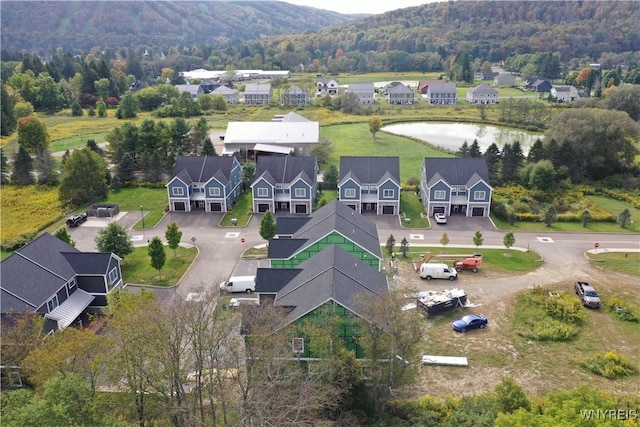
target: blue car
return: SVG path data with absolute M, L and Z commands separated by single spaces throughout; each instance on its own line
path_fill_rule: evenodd
M 482 329 L 486 327 L 488 323 L 488 319 L 484 315 L 480 314 L 470 314 L 462 317 L 451 322 L 451 325 L 454 330 L 458 332 L 465 332 L 472 329 Z

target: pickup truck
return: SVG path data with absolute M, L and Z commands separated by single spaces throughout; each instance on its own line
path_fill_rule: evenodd
M 574 286 L 576 294 L 582 302 L 583 306 L 591 308 L 600 308 L 601 302 L 598 294 L 594 288 L 587 282 L 576 281 Z

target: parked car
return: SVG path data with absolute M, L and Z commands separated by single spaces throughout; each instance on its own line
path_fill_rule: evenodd
M 447 219 L 444 213 L 435 213 L 434 216 L 434 218 L 437 224 L 445 224 L 447 223 Z
M 574 285 L 575 292 L 585 307 L 597 309 L 601 307 L 601 301 L 598 294 L 594 288 L 587 282 L 576 281 Z
M 81 214 L 67 217 L 66 222 L 66 224 L 70 227 L 76 227 L 78 226 L 87 220 L 87 216 L 86 212 Z
M 484 315 L 480 314 L 468 314 L 459 319 L 457 319 L 451 322 L 451 325 L 454 330 L 458 332 L 465 332 L 472 329 L 482 329 L 486 327 L 488 323 L 488 319 Z

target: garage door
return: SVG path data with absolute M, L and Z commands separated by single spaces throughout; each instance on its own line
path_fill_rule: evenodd
M 484 216 L 484 208 L 480 207 L 476 207 L 472 208 L 472 216 Z
M 433 210 L 434 215 L 436 213 L 445 213 L 445 208 L 443 207 L 434 207 Z
M 211 202 L 210 205 L 210 210 L 213 212 L 221 212 L 222 210 L 222 203 L 218 202 Z
M 390 206 L 383 206 L 382 213 L 385 214 L 394 214 L 394 206 L 392 205 Z
M 258 211 L 259 213 L 263 213 L 269 210 L 269 204 L 258 204 Z
M 296 204 L 295 207 L 295 213 L 298 214 L 306 214 L 307 212 L 307 205 L 305 204 Z
M 174 202 L 174 211 L 184 211 L 186 210 L 185 206 L 185 202 Z

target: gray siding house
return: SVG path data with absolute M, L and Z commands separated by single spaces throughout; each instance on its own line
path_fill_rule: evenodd
M 393 157 L 341 156 L 340 161 L 340 176 L 338 184 L 338 199 L 358 212 L 373 211 L 379 215 L 384 214 L 399 215 L 400 190 L 399 157 Z
M 0 285 L 1 296 L 0 301 L 2 318 L 13 315 L 40 315 L 45 317 L 45 333 L 63 329 L 77 322 L 78 317 L 86 312 L 97 313 L 107 305 L 107 295 L 123 286 L 123 281 L 120 266 L 121 259 L 113 253 L 97 252 L 82 252 L 50 234 L 46 233 L 19 249 L 1 262 L 2 278 Z
M 415 103 L 415 94 L 413 90 L 409 87 L 403 84 L 398 82 L 398 84 L 385 87 L 385 98 L 389 104 L 394 105 L 411 105 Z
M 291 214 L 307 214 L 311 213 L 317 190 L 317 176 L 319 168 L 315 157 L 291 156 L 260 156 L 257 161 L 255 178 L 251 186 L 253 201 L 253 211 L 261 213 L 268 211 L 274 212 L 284 210 Z
M 470 89 L 467 92 L 466 99 L 469 103 L 474 104 L 497 104 L 499 101 L 499 92 L 495 89 L 484 84 L 482 84 Z
M 242 170 L 237 158 L 230 156 L 179 156 L 174 169 L 174 175 L 167 185 L 169 211 L 188 212 L 195 209 L 201 209 L 207 212 L 226 212 L 236 201 L 242 192 Z
M 456 83 L 438 82 L 430 82 L 426 87 L 426 92 L 425 96 L 429 104 L 437 104 L 454 105 L 457 101 Z
M 205 93 L 204 89 L 201 85 L 185 84 L 183 85 L 176 85 L 176 87 L 180 93 L 184 92 L 189 93 L 192 98 L 192 99 L 196 99 L 201 95 Z
M 347 92 L 351 93 L 355 93 L 359 98 L 361 105 L 369 105 L 374 104 L 375 100 L 375 85 L 371 82 L 365 82 L 363 83 L 353 83 L 349 84 Z
M 225 101 L 229 104 L 235 104 L 239 103 L 239 92 L 235 89 L 230 88 L 226 86 L 220 86 L 212 91 L 210 95 L 218 95 L 222 96 Z
M 267 105 L 271 102 L 272 92 L 272 88 L 270 83 L 256 83 L 254 84 L 247 84 L 244 93 L 245 105 Z
M 295 105 L 305 105 L 309 103 L 309 95 L 307 91 L 303 89 L 296 85 L 293 85 L 285 91 L 281 96 L 281 101 L 284 106 Z
M 421 198 L 426 212 L 431 216 L 435 213 L 443 213 L 447 216 L 458 213 L 468 217 L 475 216 L 489 217 L 492 192 L 492 188 L 489 184 L 487 165 L 485 160 L 481 158 L 424 158 L 421 170 Z

